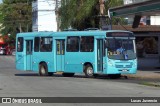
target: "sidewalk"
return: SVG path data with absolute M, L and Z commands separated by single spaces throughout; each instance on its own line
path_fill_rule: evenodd
M 141 58 L 139 59 L 138 60 L 138 67 L 137 74 L 133 75 L 126 75 L 131 78 L 144 79 L 159 79 L 160 81 L 160 64 L 158 58 Z
M 143 71 L 139 70 L 138 69 L 137 74 L 133 75 L 126 75 L 130 78 L 134 78 L 141 79 L 151 79 L 160 80 L 160 71 L 156 72 L 150 71 Z

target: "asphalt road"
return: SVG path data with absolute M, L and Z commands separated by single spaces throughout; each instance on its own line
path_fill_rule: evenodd
M 105 76 L 104 76 L 97 78 L 86 78 L 82 75 L 77 75 L 74 77 L 63 77 L 60 75 L 56 75 L 48 77 L 41 77 L 36 74 L 37 73 L 19 71 L 15 69 L 14 58 L 13 56 L 0 56 L 0 97 L 160 97 L 160 88 L 156 87 L 152 87 L 139 84 L 141 81 L 134 79 L 123 79 L 125 78 L 117 79 L 110 79 Z M 55 105 L 69 106 L 74 105 L 72 106 L 78 105 L 93 106 L 93 105 L 97 106 L 98 104 L 80 104 L 75 103 L 71 104 L 57 104 Z M 124 104 L 117 104 L 120 106 L 124 106 Z M 115 106 L 115 104 L 110 104 L 111 106 Z M 106 104 L 99 104 L 101 105 L 107 106 L 106 105 Z M 134 106 L 136 104 L 129 104 Z M 160 104 L 153 104 L 158 106 Z M 52 104 L 46 104 L 47 105 L 45 106 L 50 105 Z M 143 106 L 143 104 L 140 105 Z

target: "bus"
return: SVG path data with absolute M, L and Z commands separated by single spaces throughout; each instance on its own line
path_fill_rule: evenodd
M 93 31 L 73 31 L 51 32 L 38 32 L 18 33 L 16 37 L 16 70 L 31 71 L 38 73 L 41 76 L 54 75 L 52 74 L 61 72 L 63 76 L 68 77 L 72 77 L 76 73 L 84 73 L 86 77 L 95 77 L 100 74 L 105 74 L 111 77 L 119 77 L 123 74 L 136 74 L 137 68 L 137 61 L 135 41 L 135 37 L 133 33 L 129 31 L 113 30 L 104 31 L 98 30 Z M 121 51 L 118 51 L 119 46 L 121 49 Z

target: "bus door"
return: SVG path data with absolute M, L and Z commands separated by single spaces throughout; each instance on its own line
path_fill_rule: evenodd
M 64 71 L 64 62 L 65 48 L 65 40 L 63 39 L 59 39 L 61 40 L 56 40 L 56 71 Z
M 103 39 L 97 39 L 97 71 L 99 72 L 103 72 Z
M 33 40 L 26 40 L 26 70 L 32 70 L 32 53 L 33 51 L 32 52 L 33 48 L 32 50 L 33 46 Z

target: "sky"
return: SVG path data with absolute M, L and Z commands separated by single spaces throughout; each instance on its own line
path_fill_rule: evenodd
M 0 3 L 2 3 L 2 0 L 0 0 Z

